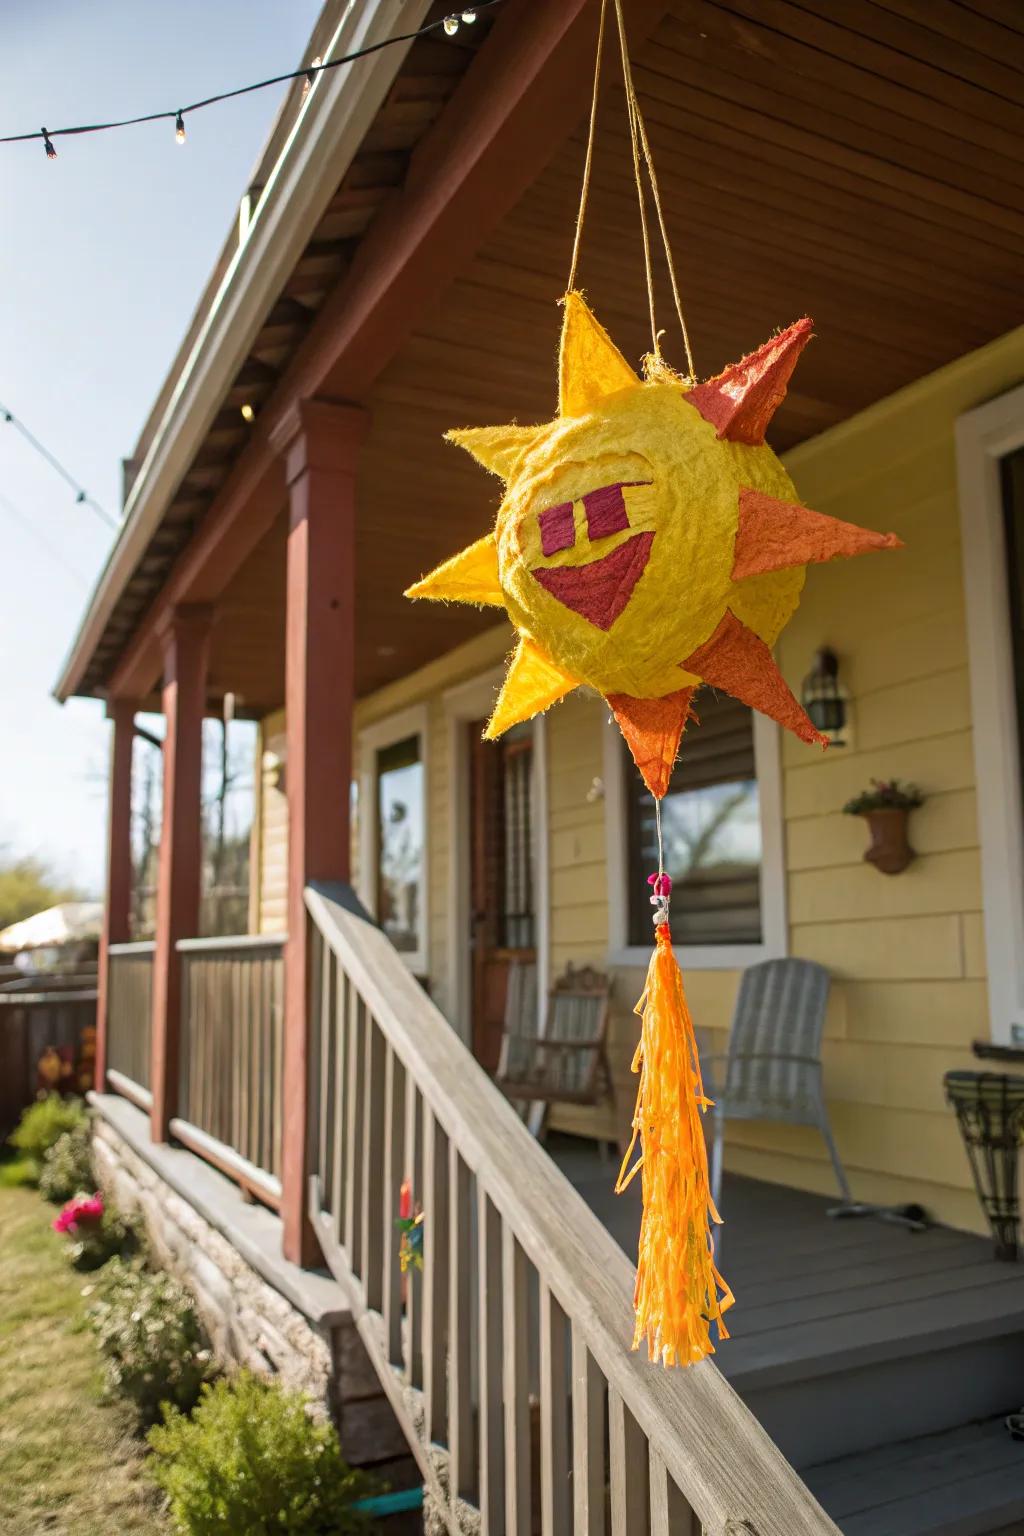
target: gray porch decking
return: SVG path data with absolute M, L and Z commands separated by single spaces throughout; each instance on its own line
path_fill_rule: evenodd
M 987 1240 L 940 1227 L 918 1235 L 872 1218 L 831 1221 L 825 1213 L 834 1200 L 728 1174 L 724 1183 L 722 1268 L 738 1299 L 727 1319 L 732 1336 L 718 1351 L 715 1362 L 790 1458 L 847 1536 L 920 1536 L 935 1531 L 963 1536 L 1024 1531 L 1024 1445 L 1011 1440 L 1000 1417 L 1024 1404 L 1024 1264 L 997 1263 Z M 552 1135 L 547 1146 L 557 1164 L 628 1254 L 635 1254 L 640 1214 L 639 1180 L 622 1196 L 614 1195 L 615 1159 L 602 1163 L 596 1144 Z

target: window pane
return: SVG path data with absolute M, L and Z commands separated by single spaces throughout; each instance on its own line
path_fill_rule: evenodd
M 377 752 L 378 819 L 378 918 L 384 930 L 397 950 L 412 953 L 421 947 L 420 881 L 423 867 L 424 785 L 419 736 L 414 736 Z
M 762 937 L 760 902 L 761 831 L 759 798 L 754 759 L 752 713 L 746 706 L 708 691 L 701 694 L 696 707 L 701 723 L 688 726 L 662 809 L 665 866 L 673 881 L 671 926 L 674 943 L 701 945 L 759 943 Z M 654 802 L 630 759 L 628 763 L 629 805 L 630 943 L 647 945 L 653 937 L 647 875 L 657 869 L 657 839 Z

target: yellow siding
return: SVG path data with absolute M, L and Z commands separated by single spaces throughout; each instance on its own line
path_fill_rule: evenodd
M 940 1086 L 946 1069 L 973 1065 L 969 1044 L 989 1031 L 953 427 L 959 413 L 1019 382 L 1024 373 L 1024 329 L 944 369 L 787 455 L 801 498 L 819 510 L 901 534 L 906 550 L 810 570 L 802 606 L 779 646 L 780 665 L 796 691 L 817 647 L 834 647 L 853 701 L 851 745 L 820 757 L 789 737 L 783 742 L 784 804 L 790 951 L 826 963 L 834 977 L 825 1048 L 826 1085 L 836 1136 L 858 1197 L 889 1202 L 919 1200 L 943 1219 L 965 1226 L 982 1226 L 964 1155 Z M 609 941 L 605 806 L 594 781 L 602 775 L 605 706 L 584 691 L 550 712 L 548 739 L 552 972 L 571 963 L 605 965 Z M 508 647 L 509 631 L 504 625 L 359 704 L 358 726 L 414 703 L 429 703 L 430 986 L 443 1009 L 448 1001 L 449 730 L 443 700 L 445 690 L 492 667 Z M 929 798 L 910 824 L 918 859 L 899 877 L 884 877 L 863 862 L 865 828 L 841 812 L 842 803 L 875 776 L 914 779 Z M 727 1163 L 738 1171 L 827 1192 L 834 1189 L 824 1147 L 814 1132 L 747 1123 L 731 1131 Z M 552 1118 L 557 1126 L 615 1137 L 629 1121 L 634 1085 L 628 1069 L 639 1027 L 631 1009 L 644 981 L 640 970 L 615 974 L 611 1045 L 619 1104 L 616 1116 L 563 1108 Z M 703 970 L 686 977 L 692 1011 L 708 1047 L 723 1049 L 738 981 L 736 972 Z M 281 827 L 268 794 L 263 815 L 263 922 L 279 900 Z
M 287 873 L 288 821 L 286 796 L 283 785 L 277 785 L 278 769 L 265 761 L 271 752 L 283 755 L 284 711 L 279 711 L 263 719 L 261 726 L 261 759 L 258 769 L 261 779 L 256 808 L 259 824 L 258 844 L 260 853 L 259 876 L 258 933 L 284 933 L 287 928 Z

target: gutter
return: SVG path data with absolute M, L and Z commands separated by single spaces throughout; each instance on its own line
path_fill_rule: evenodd
M 100 574 L 52 695 L 62 703 L 75 694 L 114 609 L 147 548 L 265 320 L 373 122 L 411 45 L 401 43 L 319 77 L 306 97 L 172 390 L 129 494 L 119 535 Z M 421 26 L 431 0 L 407 0 L 400 16 L 389 0 L 350 0 L 323 59 L 337 57 Z

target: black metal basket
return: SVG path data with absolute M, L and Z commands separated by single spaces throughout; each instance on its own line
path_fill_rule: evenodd
M 1020 1240 L 1019 1159 L 1024 1127 L 1024 1077 L 991 1072 L 951 1071 L 944 1076 L 945 1095 L 955 1111 L 968 1156 L 977 1193 L 993 1234 L 996 1258 L 1009 1261 L 1017 1260 Z

